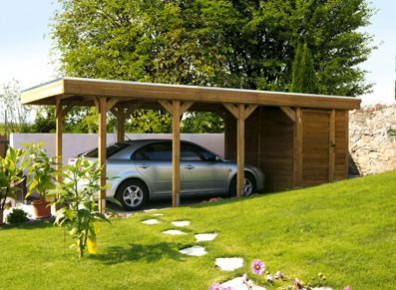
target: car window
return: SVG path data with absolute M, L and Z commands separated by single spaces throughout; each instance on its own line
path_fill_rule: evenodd
M 181 148 L 181 161 L 212 161 L 216 160 L 215 155 L 207 151 L 200 147 L 196 146 L 195 145 L 186 143 L 182 143 Z
M 124 149 L 125 148 L 129 146 L 129 144 L 125 143 L 116 143 L 106 148 L 106 157 L 108 158 Z M 95 148 L 87 153 L 82 155 L 86 157 L 97 158 L 98 156 L 98 148 Z
M 131 159 L 134 160 L 140 160 L 161 161 L 171 161 L 172 159 L 172 151 L 171 144 L 169 143 L 153 143 L 155 144 L 151 144 L 144 146 L 136 151 L 132 156 Z

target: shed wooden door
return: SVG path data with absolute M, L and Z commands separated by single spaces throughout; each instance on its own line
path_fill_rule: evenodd
M 323 111 L 303 110 L 302 113 L 302 186 L 307 187 L 321 184 L 329 182 L 330 174 L 330 150 L 331 146 L 330 141 L 330 125 L 331 113 L 328 111 Z

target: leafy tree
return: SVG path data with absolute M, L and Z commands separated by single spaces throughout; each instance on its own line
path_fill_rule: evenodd
M 181 133 L 220 133 L 224 132 L 224 123 L 222 119 L 219 120 L 219 117 L 214 113 L 208 112 L 202 113 L 192 112 L 188 112 L 185 116 L 184 120 L 182 121 L 181 128 Z
M 60 53 L 61 71 L 64 75 L 80 77 L 212 86 L 271 90 L 290 91 L 293 81 L 293 64 L 299 43 L 305 43 L 311 52 L 313 65 L 312 72 L 317 78 L 316 92 L 324 94 L 355 96 L 369 92 L 371 85 L 365 83 L 363 70 L 357 66 L 366 60 L 373 48 L 372 37 L 360 29 L 368 24 L 373 11 L 366 0 L 265 0 L 220 0 L 216 1 L 202 0 L 150 0 L 146 1 L 132 0 L 59 0 L 60 8 L 54 15 L 51 32 L 55 50 Z
M 306 44 L 303 45 L 299 44 L 296 50 L 295 59 L 293 63 L 293 69 L 291 91 L 295 92 L 304 93 L 317 93 L 317 82 L 312 55 L 310 50 Z
M 55 115 L 55 111 L 54 107 L 46 106 L 39 106 L 36 111 L 35 121 L 33 127 L 33 131 L 39 133 L 51 133 L 56 131 Z
M 11 82 L 7 83 L 3 86 L 3 94 L 0 94 L 0 107 L 2 112 L 4 112 L 3 118 L 6 119 L 8 133 L 12 132 L 15 133 L 24 133 L 30 131 L 30 127 L 28 123 L 28 119 L 31 111 L 31 106 L 22 106 L 20 100 L 20 84 L 16 79 Z

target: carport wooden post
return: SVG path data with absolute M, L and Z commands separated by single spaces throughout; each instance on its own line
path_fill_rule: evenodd
M 117 142 L 123 142 L 125 139 L 125 125 L 126 117 L 125 113 L 123 109 L 119 107 L 118 109 L 117 122 Z
M 180 205 L 180 189 L 181 185 L 180 174 L 180 101 L 173 101 L 172 107 L 173 111 L 173 116 L 172 120 L 173 126 L 172 130 L 173 134 L 172 143 L 172 207 L 176 207 Z
M 236 192 L 238 198 L 242 195 L 244 188 L 244 179 L 245 157 L 245 121 L 255 110 L 259 106 L 255 105 L 251 105 L 237 104 L 239 105 L 229 104 L 225 103 L 224 105 L 227 109 L 237 120 L 237 188 Z
M 294 166 L 294 175 L 293 173 L 294 181 L 294 187 L 297 188 L 301 188 L 302 186 L 302 178 L 303 180 L 302 171 L 302 164 L 303 160 L 302 155 L 303 150 L 302 149 L 302 112 L 301 108 L 296 108 L 296 120 L 294 124 L 294 162 L 293 160 Z
M 245 106 L 239 103 L 238 107 L 237 130 L 237 197 L 240 197 L 242 195 L 244 188 L 244 182 L 245 148 Z
M 56 97 L 56 106 L 55 110 L 56 120 L 56 158 L 57 162 L 56 167 L 58 174 L 56 178 L 57 182 L 61 183 L 62 181 L 62 177 L 60 174 L 62 170 L 62 163 L 63 139 L 62 141 L 63 133 L 63 113 L 61 101 L 60 97 Z
M 193 103 L 193 102 L 181 102 L 177 100 L 169 102 L 160 100 L 158 101 L 161 105 L 168 113 L 172 115 L 172 132 L 173 136 L 172 141 L 172 207 L 176 207 L 180 205 L 180 189 L 181 185 L 180 174 L 180 120 L 184 112 L 188 110 Z
M 106 140 L 107 134 L 106 125 L 107 117 L 106 119 L 107 109 L 107 102 L 106 97 L 101 97 L 96 99 L 95 104 L 97 108 L 98 112 L 98 122 L 99 126 L 98 131 L 98 155 L 99 165 L 101 168 L 100 182 L 100 186 L 104 187 L 106 184 Z M 106 190 L 101 190 L 99 196 L 98 211 L 103 214 L 106 207 Z

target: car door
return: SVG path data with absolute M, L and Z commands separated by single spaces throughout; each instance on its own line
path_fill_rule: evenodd
M 207 193 L 224 192 L 226 187 L 229 169 L 222 161 L 222 160 L 212 153 L 194 144 L 186 142 L 181 142 L 181 150 L 180 154 L 182 178 L 181 191 L 184 194 Z
M 141 175 L 143 179 L 148 185 L 153 196 L 161 196 L 170 195 L 172 190 L 172 153 L 171 142 L 167 141 L 150 143 L 137 150 L 131 157 L 135 164 L 138 171 Z

